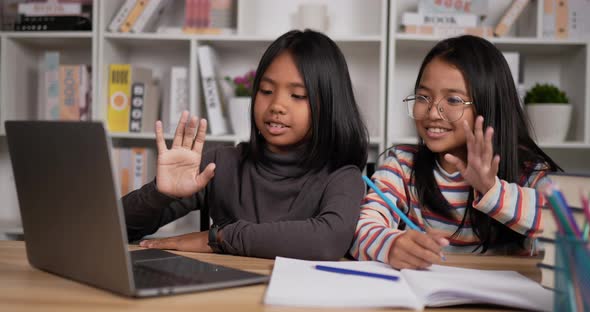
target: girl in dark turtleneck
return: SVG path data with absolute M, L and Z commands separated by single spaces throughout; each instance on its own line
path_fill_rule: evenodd
M 156 123 L 156 138 L 158 149 L 157 177 L 154 181 L 125 196 L 123 202 L 129 240 L 133 241 L 155 232 L 162 226 L 197 209 L 205 210 L 214 222 L 209 230 L 162 239 L 145 240 L 140 243 L 142 247 L 201 252 L 216 252 L 247 256 L 270 258 L 281 256 L 306 259 L 331 260 L 344 256 L 351 244 L 360 211 L 360 204 L 365 192 L 361 171 L 366 162 L 368 137 L 354 97 L 346 62 L 338 46 L 326 36 L 317 32 L 307 30 L 286 32 L 268 47 L 259 64 L 253 87 L 250 141 L 234 147 L 224 147 L 202 154 L 207 124 L 205 120 L 183 113 L 178 124 L 171 148 L 167 148 L 163 138 L 161 121 Z

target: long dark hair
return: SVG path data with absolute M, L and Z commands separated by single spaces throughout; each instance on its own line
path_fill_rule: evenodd
M 368 133 L 366 127 L 360 115 L 354 95 L 346 61 L 341 51 L 334 41 L 324 34 L 310 30 L 301 31 L 293 30 L 282 35 L 269 46 L 263 55 L 259 63 L 253 85 L 253 93 L 251 115 L 251 134 L 248 148 L 244 150 L 254 159 L 260 159 L 265 142 L 263 137 L 259 135 L 255 123 L 254 108 L 261 78 L 270 65 L 279 54 L 288 51 L 293 57 L 306 87 L 311 109 L 311 137 L 305 155 L 301 161 L 301 165 L 311 170 L 329 166 L 330 170 L 334 170 L 345 165 L 354 165 L 362 170 L 367 162 Z
M 504 181 L 519 183 L 520 176 L 530 174 L 537 163 L 545 163 L 545 170 L 555 171 L 561 169 L 533 140 L 529 132 L 529 123 L 522 110 L 514 82 L 507 63 L 501 52 L 490 42 L 479 37 L 465 35 L 443 40 L 434 46 L 423 61 L 415 85 L 415 90 L 419 86 L 425 67 L 435 58 L 440 59 L 461 71 L 468 88 L 468 92 L 474 102 L 476 113 L 484 117 L 484 130 L 490 125 L 494 130 L 493 147 L 494 153 L 500 155 L 498 177 Z M 429 150 L 421 139 L 414 157 L 414 168 L 413 175 L 420 202 L 433 212 L 450 217 L 451 206 L 443 196 L 435 180 L 433 169 L 436 165 L 437 154 Z M 490 246 L 514 242 L 523 245 L 526 236 L 518 233 L 473 207 L 473 190 L 471 189 L 463 219 L 454 236 L 458 235 L 468 215 L 475 235 L 480 239 L 480 244 L 474 251 L 481 247 L 483 254 Z

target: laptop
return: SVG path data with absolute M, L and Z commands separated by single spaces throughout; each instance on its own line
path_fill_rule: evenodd
M 110 153 L 111 142 L 101 122 L 30 121 L 7 121 L 5 125 L 10 156 L 14 173 L 28 259 L 31 266 L 60 276 L 126 296 L 143 297 L 209 290 L 267 282 L 268 276 L 242 271 L 189 258 L 161 250 L 144 249 L 129 252 L 123 211 Z

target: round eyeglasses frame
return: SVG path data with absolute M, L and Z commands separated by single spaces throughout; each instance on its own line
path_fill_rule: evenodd
M 413 103 L 411 106 L 410 103 L 411 101 L 415 101 L 416 99 L 421 98 L 429 104 L 426 112 L 430 111 L 432 106 L 436 106 L 439 116 L 444 120 L 449 122 L 453 122 L 458 120 L 462 118 L 466 105 L 473 105 L 474 101 L 465 101 L 457 96 L 456 98 L 462 101 L 464 103 L 461 103 L 462 107 L 461 114 L 457 118 L 450 120 L 445 114 L 444 107 L 440 106 L 441 101 L 446 98 L 441 98 L 438 102 L 434 103 L 424 96 L 418 95 L 410 95 L 402 100 L 406 105 L 408 116 L 415 120 L 423 120 L 427 117 L 421 118 L 416 118 L 413 113 Z

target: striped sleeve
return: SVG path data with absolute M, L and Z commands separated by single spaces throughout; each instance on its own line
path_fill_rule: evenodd
M 373 190 L 369 190 L 362 203 L 360 216 L 357 226 L 353 243 L 351 249 L 351 255 L 359 260 L 374 260 L 387 263 L 389 250 L 396 239 L 403 231 L 397 230 L 399 221 L 399 217 L 393 213 L 383 200 Z M 375 173 L 372 177 L 373 182 L 388 198 L 392 202 L 396 204 L 403 211 L 408 211 L 403 169 L 399 159 L 394 155 L 387 158 L 384 163 Z
M 513 230 L 528 237 L 535 237 L 542 233 L 541 209 L 546 205 L 546 199 L 539 189 L 547 182 L 546 171 L 542 170 L 535 170 L 526 180 L 523 186 L 516 183 L 509 183 L 496 177 L 496 184 L 485 194 L 475 193 L 475 199 L 473 203 L 473 207 L 487 214 L 491 217 L 504 224 Z

